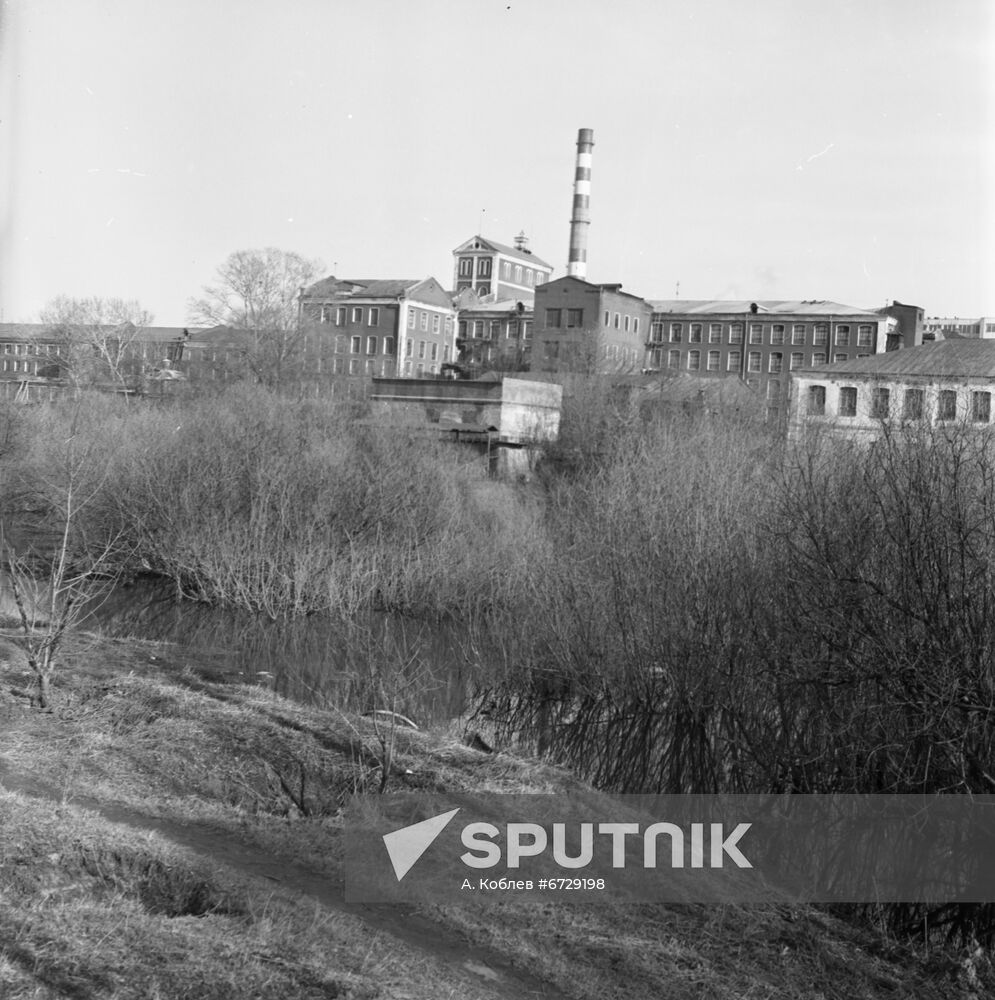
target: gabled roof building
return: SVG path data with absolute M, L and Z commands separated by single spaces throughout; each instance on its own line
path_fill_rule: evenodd
M 551 278 L 553 267 L 530 252 L 525 234 L 520 234 L 512 247 L 479 235 L 475 235 L 454 249 L 453 291 L 457 294 L 466 290 L 472 290 L 480 300 L 521 300 L 530 305 L 536 288 Z
M 990 427 L 993 414 L 992 399 L 995 388 L 995 341 L 980 339 L 953 339 L 928 343 L 913 348 L 822 366 L 805 366 L 794 373 L 791 384 L 789 433 L 796 438 L 807 427 L 820 427 L 824 432 L 872 440 L 882 432 L 883 425 L 965 423 L 978 427 Z
M 434 278 L 416 279 L 340 279 L 330 275 L 301 291 L 300 310 L 302 328 L 329 361 L 331 375 L 414 377 L 439 374 L 443 365 L 455 358 L 455 310 L 450 296 Z

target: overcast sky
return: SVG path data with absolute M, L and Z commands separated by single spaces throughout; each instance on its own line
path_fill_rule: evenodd
M 269 245 L 318 258 L 339 277 L 435 278 L 452 286 L 452 248 L 479 231 L 508 244 L 524 229 L 536 254 L 565 272 L 577 129 L 595 130 L 588 277 L 649 297 L 706 298 L 819 298 L 874 308 L 894 299 L 923 305 L 929 315 L 995 315 L 995 1 L 979 0 L 248 0 L 0 0 L 0 180 L 0 306 L 3 321 L 32 321 L 55 295 L 135 297 L 164 325 L 185 325 L 188 304 L 231 251 Z

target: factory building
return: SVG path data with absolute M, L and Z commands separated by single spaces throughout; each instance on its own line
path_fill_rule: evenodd
M 416 377 L 440 374 L 443 365 L 452 362 L 455 356 L 455 310 L 450 296 L 434 278 L 415 280 L 378 279 L 340 279 L 330 276 L 301 291 L 300 306 L 302 327 L 309 335 L 323 337 L 326 352 L 331 354 L 331 375 Z

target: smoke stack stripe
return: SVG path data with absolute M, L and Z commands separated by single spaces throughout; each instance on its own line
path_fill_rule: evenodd
M 592 153 L 594 143 L 592 129 L 580 129 L 578 133 L 576 163 L 567 274 L 582 279 L 586 278 L 588 231 L 590 220 L 589 212 Z

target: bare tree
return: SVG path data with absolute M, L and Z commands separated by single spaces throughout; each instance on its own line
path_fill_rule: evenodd
M 203 296 L 190 300 L 188 305 L 191 322 L 209 327 L 224 326 L 243 334 L 244 344 L 240 354 L 243 372 L 262 384 L 275 385 L 287 378 L 299 375 L 304 366 L 304 334 L 297 311 L 300 289 L 314 282 L 323 270 L 321 261 L 274 248 L 233 252 L 218 269 L 215 284 L 205 287 Z
M 56 343 L 57 357 L 53 362 L 77 389 L 108 381 L 123 388 L 140 374 L 141 367 L 138 348 L 144 331 L 152 322 L 153 316 L 135 300 L 93 298 L 76 298 L 60 296 L 51 301 L 40 314 L 40 319 L 48 328 L 48 336 Z
M 17 607 L 19 626 L 15 640 L 23 649 L 37 685 L 34 700 L 44 709 L 51 704 L 51 684 L 65 637 L 90 617 L 117 582 L 124 547 L 120 534 L 112 530 L 95 537 L 86 531 L 84 511 L 99 498 L 107 474 L 96 469 L 97 461 L 91 446 L 80 443 L 77 432 L 78 409 L 68 440 L 53 446 L 54 463 L 32 490 L 31 508 L 39 511 L 38 522 L 28 525 L 28 536 L 48 538 L 41 551 L 34 546 L 19 554 L 2 534 L 3 566 Z

